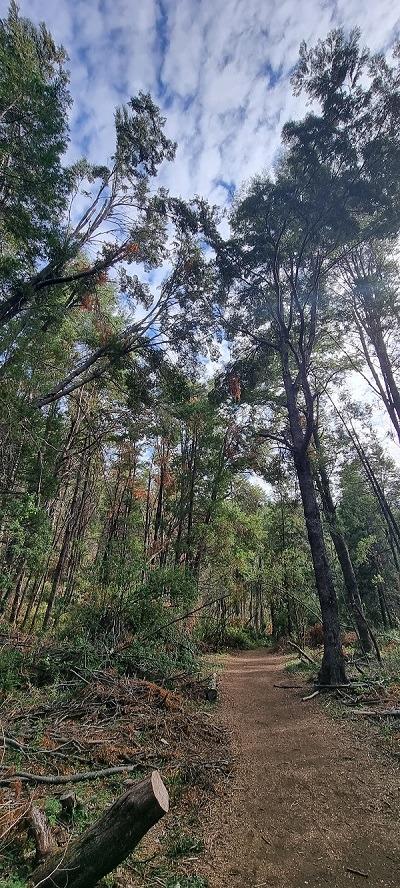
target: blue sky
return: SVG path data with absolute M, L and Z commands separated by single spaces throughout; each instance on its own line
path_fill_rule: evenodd
M 163 182 L 173 193 L 188 197 L 198 192 L 216 203 L 225 204 L 235 187 L 253 174 L 269 167 L 279 147 L 281 126 L 289 118 L 302 116 L 305 110 L 304 100 L 293 97 L 289 80 L 301 39 L 312 45 L 332 28 L 342 24 L 347 29 L 360 25 L 363 41 L 374 50 L 389 50 L 400 28 L 394 0 L 231 0 L 49 0 L 19 0 L 21 13 L 36 21 L 44 20 L 57 42 L 64 45 L 70 58 L 71 88 L 74 104 L 71 114 L 71 159 L 87 152 L 92 161 L 106 162 L 113 151 L 113 108 L 141 90 L 149 91 L 167 118 L 167 134 L 179 143 L 176 162 L 165 166 L 162 175 Z M 6 15 L 8 2 L 0 0 L 0 16 Z

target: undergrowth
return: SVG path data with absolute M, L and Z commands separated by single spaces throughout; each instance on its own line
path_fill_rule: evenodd
M 294 656 L 285 666 L 285 670 L 288 674 L 293 675 L 299 675 L 305 678 L 309 682 L 313 681 L 316 676 L 319 667 L 305 661 L 301 661 Z
M 165 640 L 144 643 L 125 634 L 114 648 L 104 635 L 98 646 L 80 633 L 67 639 L 64 632 L 39 642 L 20 634 L 8 635 L 4 631 L 0 659 L 0 698 L 3 735 L 10 737 L 29 753 L 4 745 L 0 771 L 1 778 L 21 769 L 39 774 L 66 774 L 118 765 L 148 757 L 149 764 L 134 771 L 72 786 L 81 799 L 69 820 L 61 810 L 60 795 L 67 787 L 37 785 L 33 792 L 34 804 L 44 811 L 57 843 L 61 848 L 93 823 L 114 800 L 126 790 L 126 777 L 131 781 L 142 777 L 149 767 L 159 767 L 170 795 L 171 805 L 169 815 L 152 829 L 129 859 L 99 884 L 119 888 L 140 886 L 144 883 L 174 888 L 207 888 L 207 883 L 197 871 L 204 846 L 201 822 L 196 813 L 215 791 L 215 784 L 223 775 L 220 768 L 202 770 L 201 759 L 211 761 L 225 758 L 219 747 L 223 739 L 220 729 L 213 729 L 211 706 L 203 700 L 207 679 L 198 677 L 218 668 L 208 662 L 202 668 L 195 645 L 189 643 L 186 635 L 174 629 Z M 32 789 L 17 779 L 4 792 L 4 803 L 0 807 L 0 836 L 4 837 L 0 856 L 0 888 L 25 888 L 33 867 L 34 847 L 20 812 L 29 806 Z
M 382 660 L 381 664 L 372 656 L 365 658 L 354 644 L 345 646 L 346 671 L 351 683 L 348 693 L 346 689 L 324 692 L 317 698 L 333 717 L 352 721 L 352 727 L 360 737 L 367 736 L 379 747 L 400 761 L 400 740 L 399 721 L 397 717 L 384 716 L 379 719 L 379 709 L 391 708 L 400 709 L 400 632 L 395 628 L 379 636 L 379 641 Z M 294 655 L 284 668 L 289 675 L 297 675 L 310 683 L 316 678 L 323 650 L 306 650 L 316 661 L 316 666 Z M 356 709 L 370 709 L 375 713 L 372 718 L 353 716 Z

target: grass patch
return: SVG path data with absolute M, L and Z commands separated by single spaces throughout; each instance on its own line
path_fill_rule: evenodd
M 170 858 L 181 858 L 190 855 L 201 853 L 204 849 L 204 841 L 198 836 L 187 834 L 182 834 L 178 827 L 169 837 L 166 846 L 166 855 Z
M 165 888 L 208 888 L 209 882 L 200 877 L 195 875 L 187 877 L 186 876 L 174 877 L 167 879 L 165 884 Z
M 290 675 L 297 675 L 305 679 L 306 681 L 311 682 L 316 676 L 319 665 L 314 665 L 305 661 L 301 660 L 296 656 L 288 662 L 285 667 L 285 671 Z

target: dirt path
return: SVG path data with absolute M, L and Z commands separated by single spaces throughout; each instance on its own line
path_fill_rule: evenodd
M 237 759 L 237 770 L 227 792 L 219 799 L 211 815 L 208 856 L 210 864 L 208 875 L 211 888 L 260 888 L 264 886 L 291 888 L 326 886 L 341 888 L 354 884 L 370 888 L 400 888 L 400 771 L 389 757 L 382 758 L 370 742 L 359 739 L 351 724 L 332 719 L 316 700 L 301 702 L 305 691 L 275 688 L 274 684 L 300 683 L 284 671 L 284 658 L 260 650 L 231 656 L 221 680 L 222 714 L 225 725 L 232 732 Z M 369 878 L 348 872 L 347 867 L 366 874 Z

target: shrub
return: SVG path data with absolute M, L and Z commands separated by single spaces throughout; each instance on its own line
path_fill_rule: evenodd
M 23 656 L 20 650 L 16 648 L 7 646 L 0 650 L 0 689 L 3 693 L 7 693 L 15 688 L 20 686 L 22 682 L 22 672 Z
M 309 629 L 308 634 L 308 643 L 311 648 L 316 648 L 323 644 L 324 639 L 323 636 L 323 627 L 321 623 L 317 623 Z

